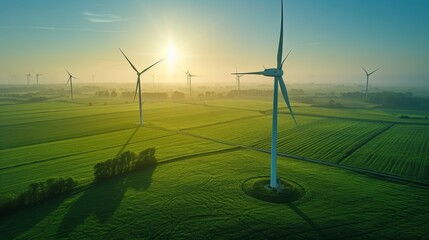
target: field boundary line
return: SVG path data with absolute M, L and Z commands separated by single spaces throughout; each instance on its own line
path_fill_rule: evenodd
M 351 120 L 358 121 L 371 122 L 380 123 L 397 124 L 412 125 L 416 125 L 429 126 L 429 121 L 428 123 L 420 122 L 411 122 L 395 121 L 383 120 L 369 119 L 357 118 L 349 117 L 333 116 L 317 114 L 305 113 L 296 112 L 295 115 L 300 116 L 305 116 L 318 117 L 332 119 Z M 204 106 L 211 107 L 222 108 L 226 109 L 239 110 L 250 111 L 257 112 L 264 115 L 270 115 L 272 111 L 272 109 L 262 110 L 243 108 L 235 107 L 229 107 L 213 105 L 208 104 L 194 103 L 184 103 L 184 102 L 181 104 L 187 104 Z M 279 110 L 278 114 L 289 114 L 289 112 L 281 111 Z M 280 109 L 286 109 L 285 107 L 281 107 Z M 360 109 L 358 108 L 352 108 L 355 109 Z M 175 102 L 178 103 L 182 103 L 180 102 Z
M 53 122 L 61 120 L 66 120 L 80 118 L 90 117 L 95 116 L 108 115 L 112 115 L 112 113 L 100 113 L 96 114 L 87 115 L 79 116 L 75 116 L 60 118 L 56 119 L 44 120 L 37 121 L 24 123 L 20 123 L 5 125 L 0 125 L 0 127 L 5 127 L 18 126 L 32 124 L 36 123 Z M 118 113 L 122 114 L 120 113 L 135 112 L 132 110 L 128 110 L 126 111 L 122 111 L 114 112 L 114 114 Z
M 35 164 L 51 161 L 56 160 L 63 158 L 76 156 L 84 154 L 91 153 L 95 152 L 123 146 L 125 144 L 115 144 L 117 145 L 113 145 L 106 147 L 100 148 L 98 149 L 85 151 L 61 156 L 48 158 L 43 159 L 30 162 L 23 163 L 9 166 L 1 167 L 0 166 L 0 171 L 1 171 L 13 168 L 25 166 Z M 174 136 L 176 134 L 172 134 L 170 135 L 166 135 L 164 136 L 141 140 L 128 143 L 128 145 L 129 145 L 146 141 L 154 140 L 166 137 Z
M 343 157 L 337 161 L 337 164 L 341 164 L 345 159 L 349 157 L 354 153 L 367 144 L 377 137 L 381 135 L 393 127 L 396 124 L 392 124 L 374 133 L 369 137 L 367 141 L 363 142 L 357 146 L 345 153 Z
M 198 126 L 185 128 L 179 129 L 181 131 L 186 131 L 201 128 L 207 127 L 220 125 L 222 124 L 234 122 L 244 120 L 256 118 L 260 118 L 265 116 L 267 115 L 253 115 L 255 116 L 251 116 L 239 118 L 228 120 L 227 120 L 220 122 L 212 123 Z

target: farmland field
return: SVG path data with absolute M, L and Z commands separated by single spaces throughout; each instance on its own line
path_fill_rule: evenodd
M 262 202 L 245 195 L 240 189 L 242 182 L 250 177 L 266 174 L 269 168 L 267 159 L 268 155 L 248 150 L 243 150 L 226 153 L 216 154 L 163 164 L 155 169 L 113 180 L 78 193 L 66 199 L 57 199 L 4 220 L 0 226 L 3 236 L 18 239 L 35 238 L 39 239 L 68 238 L 78 239 L 85 238 L 190 238 L 194 239 L 209 238 L 247 238 L 258 239 L 267 238 L 274 239 L 286 236 L 290 239 L 340 238 L 353 239 L 399 238 L 403 239 L 426 238 L 428 225 L 427 199 L 429 194 L 426 190 L 383 181 L 337 169 L 283 158 L 279 158 L 279 171 L 283 176 L 299 182 L 307 191 L 304 198 L 291 204 L 271 204 Z
M 240 188 L 242 182 L 251 177 L 268 175 L 271 137 L 271 113 L 269 101 L 231 99 L 188 102 L 150 102 L 143 104 L 145 126 L 138 128 L 138 109 L 136 104 L 87 105 L 54 102 L 0 106 L 0 183 L 0 196 L 5 197 L 20 194 L 29 184 L 55 177 L 74 177 L 82 188 L 70 196 L 55 199 L 0 220 L 0 229 L 9 238 L 71 238 L 94 237 L 101 238 L 134 237 L 167 238 L 180 235 L 199 238 L 214 238 L 222 232 L 232 238 L 269 236 L 273 238 L 287 235 L 300 239 L 304 238 L 335 237 L 362 239 L 385 236 L 411 236 L 426 237 L 424 221 L 428 216 L 422 213 L 409 222 L 401 220 L 425 208 L 428 191 L 423 187 L 412 187 L 354 173 L 353 168 L 370 170 L 417 181 L 425 185 L 428 181 L 428 127 L 422 119 L 399 119 L 379 110 L 352 110 L 348 116 L 347 109 L 337 110 L 301 106 L 296 108 L 299 127 L 295 128 L 287 112 L 282 111 L 279 117 L 278 154 L 290 154 L 297 157 L 279 159 L 279 175 L 299 182 L 306 190 L 306 197 L 290 205 L 267 204 L 251 198 L 243 193 Z M 149 147 L 155 147 L 159 166 L 153 171 L 147 171 L 93 185 L 93 166 L 97 163 L 111 158 L 127 150 L 138 152 Z M 330 166 L 306 162 L 307 158 L 334 165 Z M 341 169 L 341 165 L 351 167 L 352 171 Z M 419 223 L 421 227 L 412 227 L 413 223 Z M 392 219 L 387 226 L 384 219 Z M 367 186 L 363 192 L 361 186 Z
M 412 178 L 429 180 L 429 126 L 395 126 L 375 138 L 344 161 L 344 164 L 372 169 L 396 175 L 405 176 Z

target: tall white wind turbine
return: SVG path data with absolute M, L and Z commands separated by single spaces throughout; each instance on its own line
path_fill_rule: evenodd
M 72 102 L 73 100 L 73 79 L 79 79 L 75 77 L 66 69 L 66 73 L 67 72 L 69 76 L 68 80 L 66 84 L 67 86 L 70 82 L 70 98 Z
M 278 90 L 279 84 L 284 99 L 295 124 L 297 127 L 297 123 L 292 110 L 288 96 L 287 89 L 283 79 L 283 72 L 282 67 L 290 52 L 287 55 L 282 62 L 283 44 L 283 0 L 281 0 L 281 16 L 280 37 L 277 56 L 277 67 L 275 68 L 266 69 L 263 71 L 257 72 L 231 73 L 234 75 L 244 75 L 248 74 L 261 75 L 274 78 L 274 90 L 273 105 L 272 128 L 271 158 L 271 165 L 270 186 L 273 190 L 278 188 L 277 177 L 277 127 L 278 103 Z
M 198 75 L 194 75 L 189 72 L 189 70 L 187 70 L 186 75 L 187 73 L 187 78 L 189 90 L 189 97 L 191 100 L 192 96 L 192 77 L 199 77 Z
M 366 80 L 366 88 L 365 97 L 366 101 L 368 98 L 368 91 L 369 79 L 370 75 L 371 75 L 380 69 L 381 68 L 378 68 L 370 73 L 368 73 L 368 72 L 362 65 L 362 69 L 365 71 L 367 79 Z
M 240 78 L 244 75 L 242 74 L 238 74 L 236 69 L 236 77 L 237 93 L 238 98 L 240 95 Z
M 142 112 L 142 100 L 141 91 L 140 76 L 145 72 L 163 60 L 163 59 L 160 60 L 156 62 L 142 71 L 140 73 L 137 69 L 131 62 L 121 49 L 119 49 L 123 55 L 137 74 L 137 80 L 135 93 L 134 100 L 133 100 L 134 102 L 137 94 L 137 90 L 138 90 L 139 100 L 140 121 L 140 127 L 141 127 L 143 123 Z
M 39 77 L 44 75 L 42 74 L 36 73 L 36 85 L 39 85 Z
M 29 73 L 24 75 L 27 77 L 27 87 L 29 85 L 31 77 L 31 74 Z

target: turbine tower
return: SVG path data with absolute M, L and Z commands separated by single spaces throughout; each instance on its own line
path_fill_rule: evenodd
M 43 74 L 36 73 L 36 85 L 39 85 L 39 76 L 43 76 Z
M 282 62 L 283 44 L 283 0 L 281 0 L 281 17 L 280 36 L 277 57 L 277 67 L 275 68 L 264 69 L 264 71 L 255 72 L 235 73 L 231 73 L 234 75 L 244 75 L 248 74 L 261 75 L 274 78 L 274 88 L 273 105 L 272 128 L 271 158 L 271 167 L 270 184 L 270 188 L 274 189 L 278 189 L 277 176 L 277 126 L 278 104 L 278 92 L 279 84 L 285 102 L 293 119 L 295 126 L 298 126 L 292 110 L 288 96 L 287 89 L 283 79 L 283 72 L 282 67 L 290 52 L 287 55 Z
M 238 96 L 237 94 L 238 98 L 240 95 L 240 78 L 244 75 L 242 74 L 238 74 L 236 69 L 236 78 L 237 92 Z
M 189 90 L 189 97 L 191 100 L 192 96 L 192 77 L 199 77 L 198 75 L 194 75 L 189 72 L 189 71 L 188 69 L 186 73 L 187 75 L 188 84 Z
M 145 72 L 163 60 L 163 59 L 160 60 L 143 70 L 144 71 L 139 72 L 137 69 L 131 62 L 121 49 L 119 47 L 119 49 L 123 55 L 137 74 L 137 80 L 135 94 L 133 102 L 135 102 L 136 94 L 137 94 L 137 90 L 138 88 L 139 98 L 139 102 L 140 120 L 140 127 L 141 127 L 143 123 L 142 112 L 142 104 L 141 91 L 140 76 Z
M 362 69 L 365 71 L 367 79 L 365 80 L 367 80 L 366 83 L 366 89 L 365 98 L 367 101 L 368 97 L 368 91 L 369 79 L 370 75 L 371 75 L 380 69 L 381 68 L 378 68 L 370 73 L 368 73 L 368 72 L 362 65 Z
M 187 76 L 187 88 L 189 88 L 189 77 L 190 73 L 188 69 L 185 73 Z
M 79 79 L 75 77 L 66 69 L 67 74 L 68 72 L 69 77 L 67 82 L 66 85 L 66 87 L 69 82 L 70 84 L 70 98 L 72 102 L 73 100 L 73 85 L 72 83 L 73 79 Z
M 31 74 L 29 73 L 24 75 L 27 77 L 27 87 L 29 85 L 31 77 Z

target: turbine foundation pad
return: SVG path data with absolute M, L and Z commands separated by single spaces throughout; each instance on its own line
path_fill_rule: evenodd
M 256 177 L 248 179 L 242 183 L 242 190 L 248 195 L 257 199 L 268 202 L 277 203 L 288 203 L 293 202 L 302 198 L 305 194 L 305 190 L 302 186 L 295 182 L 291 180 L 283 178 L 279 178 L 278 181 L 279 188 L 275 189 L 270 188 L 270 176 L 264 176 L 260 177 Z

